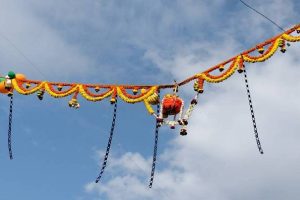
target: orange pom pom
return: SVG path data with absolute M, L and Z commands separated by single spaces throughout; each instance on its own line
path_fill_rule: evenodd
M 23 74 L 16 74 L 16 79 L 18 80 L 25 81 L 26 80 L 26 76 Z

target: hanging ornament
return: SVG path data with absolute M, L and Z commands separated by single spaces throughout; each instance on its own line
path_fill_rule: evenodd
M 72 98 L 69 102 L 68 105 L 69 103 L 69 107 L 77 109 L 80 108 L 80 104 L 78 102 L 76 98 Z
M 204 79 L 200 78 L 198 78 L 194 83 L 194 91 L 195 91 L 199 93 L 203 93 L 204 89 L 203 90 L 204 84 Z
M 279 48 L 280 46 L 280 51 L 283 53 L 287 52 L 286 51 L 286 44 L 285 40 L 281 39 L 280 39 L 278 43 Z
M 58 91 L 62 91 L 63 87 L 62 85 L 58 85 L 57 88 Z
M 219 68 L 220 73 L 221 72 L 224 71 L 225 68 L 224 65 L 220 65 Z
M 138 92 L 138 88 L 134 88 L 132 91 L 135 96 Z
M 168 118 L 169 115 L 173 115 L 175 116 L 181 112 L 183 107 L 183 101 L 182 99 L 177 96 L 179 95 L 173 94 L 166 94 L 162 100 L 162 114 L 163 118 Z
M 5 83 L 4 81 L 5 86 L 5 90 L 6 88 L 8 91 L 12 89 L 12 79 L 7 75 L 5 78 Z
M 95 92 L 99 92 L 100 91 L 100 87 L 96 86 L 95 88 Z
M 26 83 L 25 85 L 26 89 L 28 89 L 32 86 L 31 85 L 30 83 Z
M 37 96 L 39 100 L 43 100 L 44 92 L 45 94 L 45 89 L 41 89 L 37 92 Z
M 0 93 L 7 94 L 10 98 L 13 94 L 13 87 L 12 80 L 15 79 L 16 76 L 14 72 L 11 71 L 7 73 L 9 74 L 7 75 L 6 76 L 1 78 L 0 83 Z
M 264 51 L 264 47 L 259 47 L 258 50 L 259 53 L 262 54 L 263 54 L 265 50 Z

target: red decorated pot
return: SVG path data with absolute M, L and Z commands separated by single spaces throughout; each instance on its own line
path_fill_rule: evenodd
M 183 105 L 183 101 L 176 95 L 166 94 L 168 95 L 165 95 L 162 101 L 162 113 L 164 118 L 168 117 L 168 115 L 175 115 L 179 113 L 180 113 L 181 109 Z

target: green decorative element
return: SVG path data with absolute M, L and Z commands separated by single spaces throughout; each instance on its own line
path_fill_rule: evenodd
M 0 77 L 0 82 L 6 81 L 5 80 L 5 78 Z
M 13 71 L 9 71 L 8 74 L 8 75 L 10 79 L 14 79 L 16 76 L 16 75 Z

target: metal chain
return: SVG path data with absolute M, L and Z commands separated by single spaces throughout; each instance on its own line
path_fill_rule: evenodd
M 106 167 L 108 158 L 111 145 L 113 137 L 115 125 L 117 114 L 117 97 L 116 100 L 114 104 L 113 118 L 111 127 L 110 134 L 106 150 L 105 156 L 103 161 L 101 170 L 95 182 L 98 183 L 100 180 L 103 174 Z
M 151 171 L 151 175 L 149 184 L 149 188 L 152 188 L 153 183 L 154 179 L 155 170 L 157 157 L 158 141 L 159 138 L 158 137 L 159 129 L 160 125 L 158 120 L 156 120 L 155 135 L 155 141 L 154 145 L 153 158 Z M 160 103 L 158 103 L 157 106 L 157 115 L 159 114 L 160 110 Z M 158 89 L 158 97 L 160 100 L 160 92 Z
M 11 134 L 12 128 L 12 121 L 13 105 L 13 94 L 10 98 L 10 102 L 9 115 L 9 119 L 8 134 L 8 144 L 9 156 L 11 160 L 13 159 L 12 148 L 12 139 L 11 141 L 12 132 Z
M 255 118 L 254 111 L 253 107 L 252 102 L 249 86 L 248 80 L 247 78 L 247 74 L 245 66 L 244 65 L 244 69 L 243 70 L 245 83 L 248 96 L 248 98 L 250 109 L 251 114 L 252 118 L 253 125 L 254 131 L 254 133 L 258 149 L 261 154 L 263 154 L 263 149 L 262 149 L 258 134 L 258 132 Z

